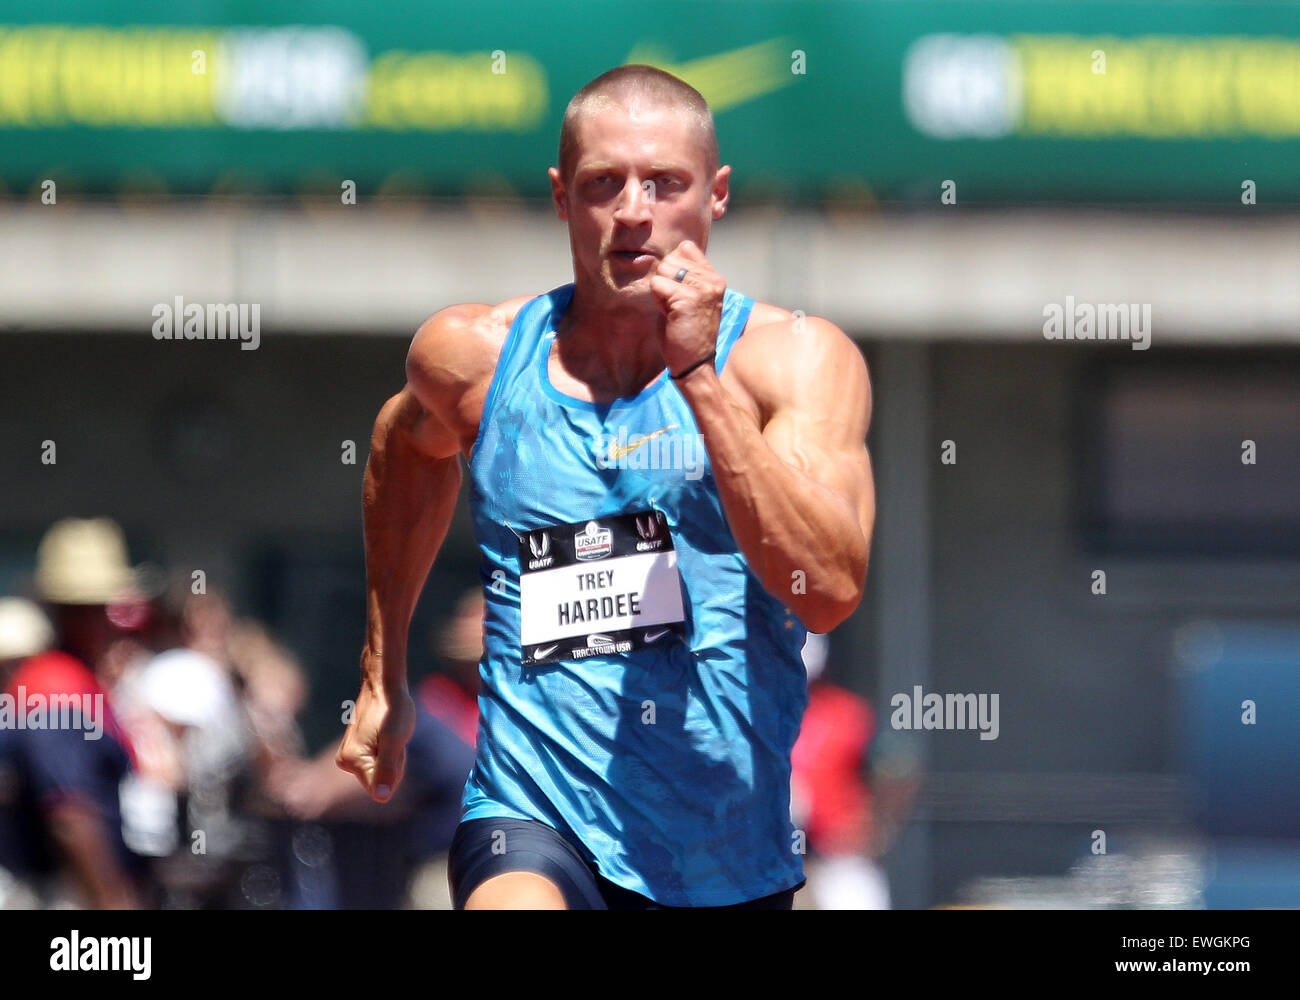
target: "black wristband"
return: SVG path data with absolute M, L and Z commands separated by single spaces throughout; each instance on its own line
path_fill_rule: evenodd
M 674 380 L 681 380 L 693 371 L 703 365 L 712 362 L 716 359 L 716 351 L 715 351 L 693 363 L 683 370 L 680 374 L 674 375 L 670 373 L 670 378 Z

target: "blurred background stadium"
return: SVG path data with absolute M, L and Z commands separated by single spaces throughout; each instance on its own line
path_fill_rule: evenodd
M 734 196 L 707 249 L 715 267 L 746 295 L 833 320 L 859 341 L 872 371 L 876 407 L 870 439 L 880 504 L 867 598 L 831 639 L 824 679 L 873 706 L 858 722 L 858 844 L 835 848 L 878 858 L 893 906 L 1300 906 L 1300 313 L 1300 5 L 1292 3 L 861 2 L 857 0 L 664 0 L 644 9 L 581 2 L 357 5 L 65 0 L 38 7 L 0 0 L 0 595 L 33 597 L 37 543 L 58 518 L 109 516 L 123 529 L 132 565 L 147 563 L 226 595 L 235 622 L 264 624 L 286 672 L 302 678 L 286 756 L 307 758 L 338 743 L 341 703 L 355 696 L 365 608 L 360 491 L 372 420 L 402 383 L 405 352 L 419 322 L 444 305 L 544 292 L 572 279 L 566 230 L 547 201 L 562 110 L 575 89 L 613 65 L 645 61 L 679 74 L 711 101 Z M 250 770 L 270 791 L 241 799 L 270 833 L 229 858 L 220 890 L 190 890 L 177 874 L 156 905 L 393 905 L 401 894 L 349 896 L 338 870 L 377 866 L 378 821 L 294 803 L 292 776 Z M 412 626 L 412 677 L 446 670 L 448 622 L 479 571 L 464 499 Z M 896 697 L 920 692 L 997 694 L 999 731 L 903 729 Z M 1048 339 L 1046 315 L 1077 303 L 1149 307 L 1149 343 Z M 158 337 L 159 314 L 197 303 L 257 307 L 258 342 Z M 152 851 L 158 867 L 188 838 Z

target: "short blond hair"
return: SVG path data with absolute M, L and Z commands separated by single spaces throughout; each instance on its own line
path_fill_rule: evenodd
M 558 150 L 558 167 L 562 181 L 567 184 L 571 180 L 578 153 L 578 126 L 585 114 L 612 106 L 626 106 L 637 100 L 684 113 L 692 116 L 701 135 L 706 167 L 710 176 L 719 169 L 720 156 L 712 114 L 707 102 L 697 90 L 679 78 L 667 72 L 645 64 L 629 64 L 606 71 L 582 87 L 568 103 L 563 117 Z

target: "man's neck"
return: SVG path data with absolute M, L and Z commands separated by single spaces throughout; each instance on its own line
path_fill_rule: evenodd
M 643 305 L 613 300 L 578 283 L 571 301 L 558 326 L 556 339 L 558 355 L 566 371 L 584 382 L 598 395 L 611 395 L 621 398 L 635 395 L 662 372 L 664 363 L 660 346 L 666 318 L 655 304 Z

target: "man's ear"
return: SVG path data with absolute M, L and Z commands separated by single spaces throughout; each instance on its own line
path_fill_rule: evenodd
M 730 165 L 724 165 L 719 168 L 714 180 L 711 193 L 713 202 L 712 211 L 712 217 L 715 221 L 721 218 L 725 213 L 730 198 L 729 180 L 731 169 Z
M 551 183 L 553 200 L 559 220 L 567 221 L 567 195 L 558 168 L 552 167 L 547 170 Z

